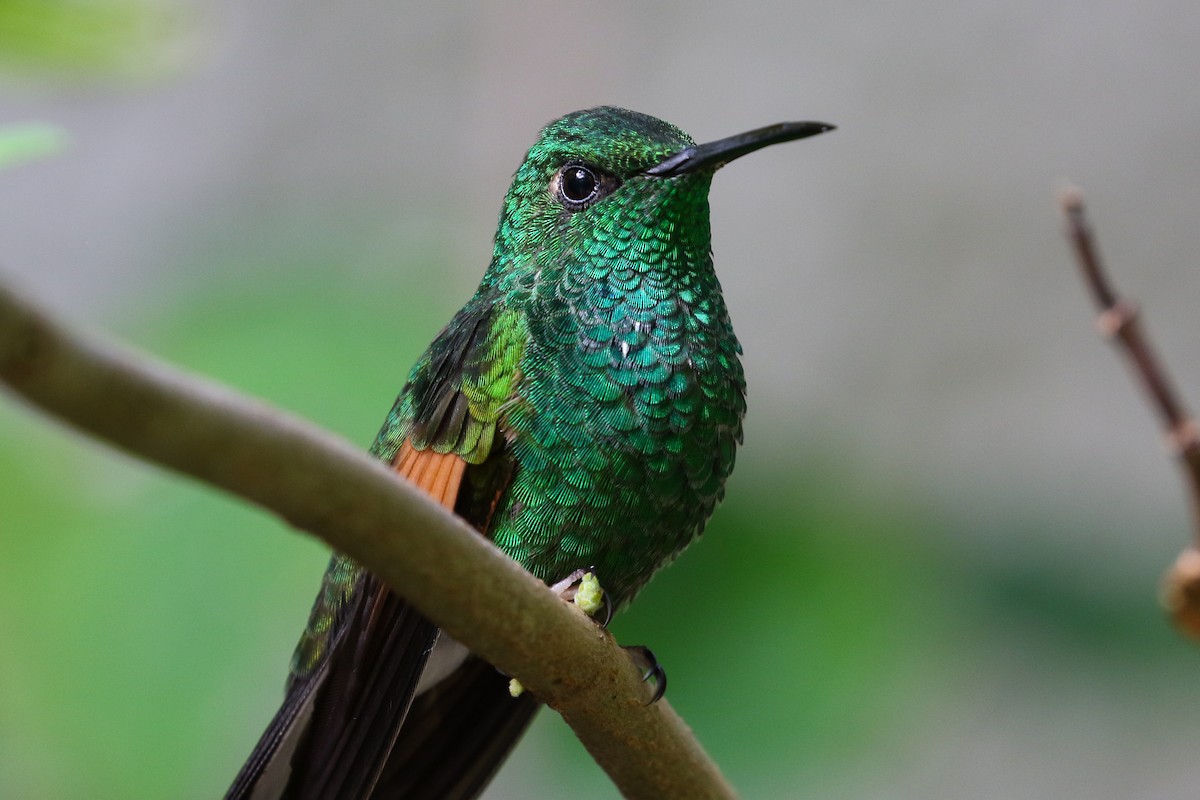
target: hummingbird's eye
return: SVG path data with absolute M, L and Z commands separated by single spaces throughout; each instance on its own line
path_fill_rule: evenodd
M 558 190 L 560 197 L 566 206 L 573 210 L 579 210 L 599 197 L 601 186 L 601 180 L 595 172 L 587 167 L 575 164 L 567 166 L 561 170 L 558 182 Z

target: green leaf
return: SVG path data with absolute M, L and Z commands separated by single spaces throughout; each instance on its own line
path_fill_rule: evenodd
M 182 39 L 191 18 L 172 0 L 0 0 L 0 71 L 5 77 L 26 75 L 51 76 L 71 80 L 104 80 L 152 77 L 175 64 L 187 53 Z
M 69 135 L 60 127 L 44 123 L 26 123 L 0 127 L 0 170 L 28 161 L 53 155 L 63 150 L 69 141 Z

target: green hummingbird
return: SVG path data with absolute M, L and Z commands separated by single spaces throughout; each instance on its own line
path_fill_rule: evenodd
M 476 292 L 418 359 L 370 451 L 449 508 L 540 579 L 553 584 L 587 569 L 598 577 L 612 611 L 626 604 L 653 574 L 699 535 L 722 495 L 742 436 L 745 384 L 738 344 L 711 260 L 708 192 L 715 169 L 756 149 L 829 131 L 834 126 L 812 122 L 780 123 L 699 146 L 677 127 L 650 116 L 609 106 L 568 114 L 545 127 L 519 167 L 504 200 L 490 264 Z M 531 720 L 539 704 L 527 694 L 512 698 L 504 676 L 446 635 L 354 560 L 334 554 L 291 664 L 284 701 L 229 791 L 228 798 L 471 798 L 481 792 Z

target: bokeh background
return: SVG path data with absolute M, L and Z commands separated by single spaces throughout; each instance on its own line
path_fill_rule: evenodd
M 746 797 L 971 798 L 1178 798 L 1196 796 L 1200 657 L 1170 629 L 1155 604 L 1159 574 L 1189 537 L 1183 494 L 1146 406 L 1113 353 L 1099 340 L 1060 230 L 1054 194 L 1069 179 L 1083 184 L 1117 283 L 1145 306 L 1150 327 L 1185 392 L 1200 398 L 1200 298 L 1199 7 L 1173 2 L 861 3 L 449 3 L 0 0 L 0 125 L 57 125 L 58 152 L 0 172 L 0 262 L 3 275 L 69 318 L 292 410 L 367 446 L 416 355 L 473 289 L 487 262 L 496 214 L 510 175 L 541 124 L 567 111 L 608 102 L 662 116 L 705 140 L 786 118 L 834 121 L 838 132 L 752 156 L 717 176 L 712 196 L 715 258 L 746 353 L 751 409 L 738 470 L 705 537 L 650 585 L 615 628 L 622 641 L 651 643 L 671 676 L 670 698 Z M 0 396 L 0 796 L 19 798 L 213 797 L 222 792 L 277 704 L 290 650 L 306 616 L 327 553 L 265 514 L 91 443 Z M 544 713 L 487 797 L 613 798 L 615 792 L 553 713 Z

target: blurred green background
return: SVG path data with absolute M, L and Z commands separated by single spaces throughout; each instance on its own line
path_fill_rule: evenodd
M 651 644 L 671 676 L 670 699 L 746 797 L 971 798 L 1176 798 L 1196 795 L 1197 650 L 1172 632 L 1154 603 L 1159 574 L 1188 538 L 1184 500 L 1149 413 L 1114 356 L 1099 342 L 1058 226 L 1053 192 L 1069 177 L 1085 186 L 1117 282 L 1146 306 L 1150 326 L 1186 392 L 1200 398 L 1197 137 L 1200 9 L 1177 3 L 821 3 L 545 2 L 470 4 L 0 0 L 0 125 L 53 124 L 69 138 L 61 152 L 0 171 L 0 258 L 3 274 L 69 318 L 288 408 L 367 446 L 416 355 L 471 292 L 486 263 L 496 214 L 510 175 L 541 124 L 572 109 L 610 102 L 662 116 L 705 140 L 786 118 L 837 122 L 837 133 L 749 158 L 719 176 L 712 195 L 715 258 L 746 353 L 751 409 L 738 470 L 707 533 L 614 624 L 622 642 Z M 0 420 L 0 797 L 45 798 L 211 797 L 222 793 L 280 699 L 288 657 L 309 608 L 327 553 L 269 516 L 81 439 L 3 397 Z M 611 798 L 615 793 L 554 714 L 545 712 L 487 796 Z

